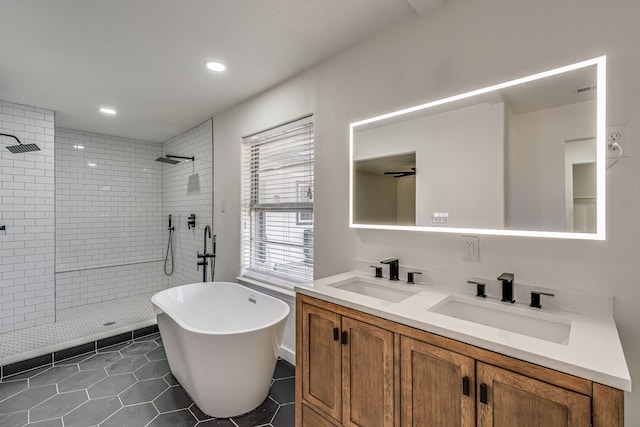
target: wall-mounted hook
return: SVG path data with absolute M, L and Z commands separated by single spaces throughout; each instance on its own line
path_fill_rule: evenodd
M 195 214 L 191 214 L 188 219 L 188 229 L 195 228 L 196 224 L 196 216 Z
M 7 226 L 4 225 L 0 226 L 0 231 L 2 231 L 5 236 L 6 234 L 6 227 Z

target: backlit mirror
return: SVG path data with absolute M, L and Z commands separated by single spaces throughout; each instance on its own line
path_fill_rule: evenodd
M 605 56 L 530 76 L 350 124 L 351 173 L 350 178 L 350 225 L 355 228 L 373 228 L 480 234 L 512 235 L 601 240 L 605 239 L 605 173 L 606 169 L 605 116 L 606 95 Z

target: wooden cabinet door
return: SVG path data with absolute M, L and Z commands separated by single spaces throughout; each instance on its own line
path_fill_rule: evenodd
M 475 373 L 475 363 L 474 359 L 406 337 L 402 335 L 400 355 L 401 377 L 401 426 L 406 427 L 412 426 L 419 427 L 433 426 L 444 427 L 471 427 L 476 425 L 474 381 Z
M 493 366 L 478 362 L 477 365 L 478 427 L 589 427 L 591 423 L 591 401 L 589 397 L 508 371 Z
M 394 356 L 393 333 L 387 330 L 345 317 L 342 317 L 342 332 L 346 334 L 342 349 L 343 399 L 343 418 L 342 422 L 344 426 L 377 427 L 392 427 L 394 423 Z
M 340 315 L 311 305 L 303 304 L 302 332 L 303 336 L 302 348 L 298 350 L 303 352 L 302 364 L 303 384 L 302 391 L 303 399 L 340 422 L 341 416 L 341 346 L 339 338 L 340 326 Z
M 335 422 L 332 422 L 327 419 L 319 414 L 305 403 L 303 403 L 297 407 L 301 408 L 302 414 L 301 418 L 303 427 L 336 427 Z

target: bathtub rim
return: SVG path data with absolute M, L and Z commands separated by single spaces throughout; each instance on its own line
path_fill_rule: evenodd
M 272 296 L 259 291 L 254 290 L 240 284 L 232 282 L 220 281 L 212 282 L 199 282 L 175 286 L 157 292 L 151 297 L 151 301 L 154 307 L 158 309 L 163 313 L 172 318 L 179 326 L 188 331 L 193 333 L 214 336 L 221 336 L 247 334 L 263 330 L 273 326 L 286 319 L 291 310 L 287 303 Z M 156 297 L 163 293 L 168 293 L 171 289 L 182 288 L 192 286 L 210 285 L 217 283 L 226 284 L 235 286 L 241 288 L 245 291 L 249 290 L 253 293 L 258 293 L 263 297 L 275 301 L 285 308 L 284 313 L 279 316 L 274 320 L 263 324 L 257 327 L 248 329 L 239 329 L 231 331 L 217 332 L 213 332 L 188 326 L 182 319 L 177 318 L 168 311 L 164 305 L 158 302 Z

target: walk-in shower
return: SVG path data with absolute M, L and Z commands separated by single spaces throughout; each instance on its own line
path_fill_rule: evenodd
M 16 215 L 24 212 L 25 218 L 35 218 L 33 226 L 17 226 L 8 215 L 0 215 L 0 246 L 7 245 L 15 252 L 2 257 L 2 267 L 13 266 L 12 275 L 16 276 L 12 304 L 5 304 L 0 314 L 0 378 L 20 372 L 115 344 L 119 341 L 157 331 L 156 318 L 150 299 L 153 294 L 168 287 L 201 281 L 202 272 L 197 270 L 195 255 L 202 242 L 202 228 L 188 230 L 187 221 L 190 213 L 196 212 L 201 220 L 212 215 L 213 183 L 213 153 L 211 120 L 162 144 L 84 131 L 53 127 L 53 112 L 45 116 L 51 119 L 51 132 L 32 137 L 0 127 L 0 159 L 7 161 L 23 158 L 29 162 L 13 162 L 13 168 L 0 168 L 2 182 L 20 182 L 30 179 L 48 192 L 42 196 L 43 210 L 33 213 L 33 205 L 16 196 L 5 201 Z M 19 263 L 18 252 L 28 251 L 35 259 L 34 263 Z M 95 235 L 95 244 L 85 244 L 86 234 Z M 31 294 L 19 290 L 32 285 L 38 288 Z M 190 186 L 193 176 L 197 176 L 201 186 Z M 33 232 L 37 228 L 46 229 L 46 233 Z M 160 162 L 174 165 L 165 167 L 157 162 L 158 157 Z M 36 241 L 28 240 L 33 233 Z
M 24 144 L 14 135 L 4 133 L 0 133 L 0 136 L 14 138 L 19 144 L 5 147 L 13 154 L 23 153 L 27 152 L 40 151 L 40 149 L 38 145 L 32 143 L 30 144 Z
M 164 157 L 160 157 L 156 159 L 156 161 L 174 165 L 180 163 L 182 159 L 183 160 L 188 161 L 194 161 L 196 157 L 173 156 L 175 155 L 165 155 Z M 180 160 L 175 160 L 178 159 Z

